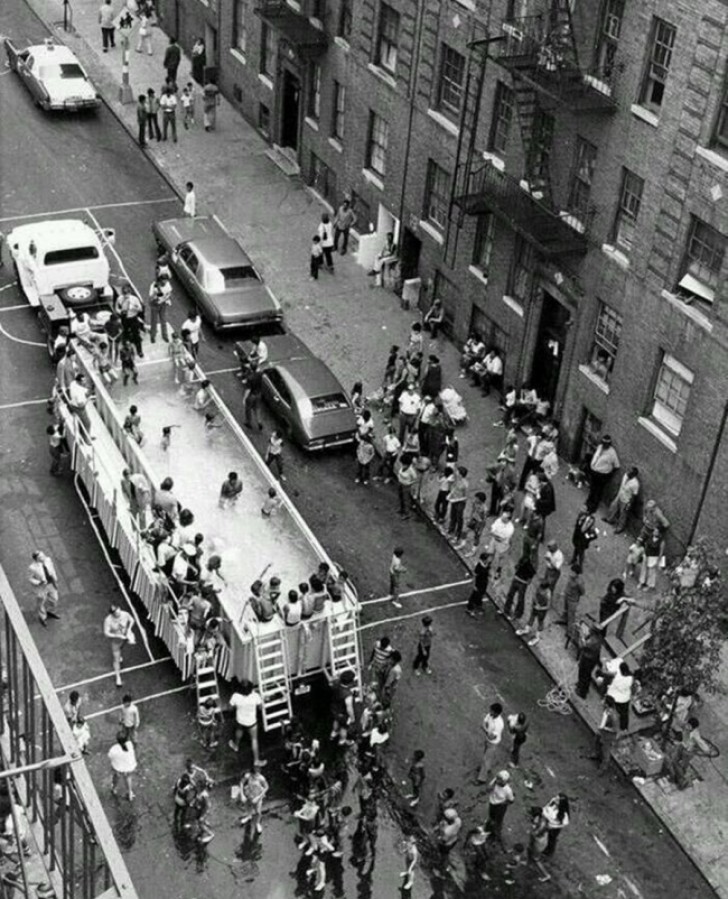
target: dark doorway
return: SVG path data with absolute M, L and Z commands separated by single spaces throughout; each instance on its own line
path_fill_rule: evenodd
M 569 310 L 550 295 L 547 291 L 543 291 L 543 302 L 531 373 L 531 384 L 537 391 L 540 396 L 553 404 L 557 389 L 570 316 Z
M 283 74 L 281 121 L 280 142 L 281 146 L 298 150 L 299 115 L 300 109 L 300 80 L 288 70 L 284 68 Z
M 419 261 L 422 244 L 421 240 L 408 228 L 404 228 L 400 253 L 401 257 L 401 271 L 403 280 L 414 278 L 418 276 L 419 265 Z

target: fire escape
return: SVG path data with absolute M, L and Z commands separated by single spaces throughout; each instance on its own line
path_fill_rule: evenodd
M 533 246 L 543 257 L 552 259 L 582 255 L 587 252 L 589 226 L 594 209 L 573 210 L 555 200 L 551 180 L 550 161 L 553 118 L 549 111 L 564 107 L 575 114 L 610 114 L 616 110 L 614 91 L 618 68 L 612 57 L 602 65 L 587 68 L 580 64 L 569 0 L 543 0 L 548 7 L 539 14 L 505 21 L 499 34 L 471 45 L 470 66 L 452 196 L 451 213 L 445 247 L 446 260 L 451 266 L 456 261 L 458 237 L 465 216 L 491 213 Z M 483 161 L 475 146 L 486 63 L 491 61 L 510 73 L 525 157 L 525 168 L 522 179 L 515 177 L 489 161 Z

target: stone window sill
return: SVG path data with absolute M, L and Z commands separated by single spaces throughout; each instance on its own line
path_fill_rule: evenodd
M 376 187 L 383 192 L 384 190 L 384 183 L 380 176 L 379 176 L 371 170 L 367 168 L 362 169 L 362 173 L 364 177 L 368 182 Z
M 728 157 L 716 151 L 698 145 L 694 153 L 704 159 L 723 172 L 728 173 Z
M 621 269 L 626 270 L 630 268 L 630 260 L 622 251 L 611 245 L 606 243 L 602 245 L 602 251 L 607 257 L 621 268 Z
M 504 172 L 506 167 L 505 162 L 500 156 L 493 152 L 489 151 L 483 151 L 482 154 L 483 159 L 493 165 L 497 169 L 502 172 Z
M 672 453 L 677 453 L 677 442 L 671 437 L 651 419 L 644 417 L 638 417 L 638 424 L 645 429 Z
M 639 104 L 632 104 L 630 108 L 631 113 L 637 118 L 654 128 L 659 127 L 659 116 L 643 106 Z
M 339 153 L 343 153 L 343 146 L 335 137 L 330 137 L 327 142 Z
M 391 88 L 396 90 L 396 79 L 392 74 L 373 63 L 369 63 L 367 67 L 369 71 Z
M 431 223 L 424 220 L 419 220 L 419 227 L 432 239 L 437 243 L 441 245 L 444 243 L 444 238 L 441 232 Z
M 708 333 L 712 333 L 713 329 L 713 323 L 700 311 L 690 306 L 666 289 L 662 289 L 661 296 L 671 305 L 676 308 L 697 325 Z
M 609 385 L 590 368 L 586 365 L 579 365 L 579 372 L 584 376 L 602 392 L 606 395 L 609 395 L 610 389 Z
M 319 123 L 313 118 L 309 116 L 305 116 L 304 120 L 307 126 L 317 132 L 319 131 Z
M 469 273 L 479 280 L 483 285 L 487 287 L 488 283 L 488 279 L 487 274 L 477 267 L 471 264 L 468 268 Z
M 230 48 L 230 53 L 239 63 L 243 65 L 247 65 L 247 61 L 246 57 L 243 52 L 238 49 L 234 48 Z
M 270 90 L 273 91 L 273 81 L 269 77 L 262 73 L 258 73 L 258 78 L 261 83 Z
M 430 108 L 428 108 L 427 115 L 449 134 L 455 137 L 459 136 L 459 127 L 451 121 L 444 115 L 438 111 Z
M 524 317 L 524 310 L 522 304 L 516 299 L 506 294 L 507 295 L 503 295 L 502 300 L 515 314 L 522 318 Z

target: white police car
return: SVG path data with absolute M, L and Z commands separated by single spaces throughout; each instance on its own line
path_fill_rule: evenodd
M 49 38 L 42 44 L 18 50 L 8 38 L 4 41 L 9 67 L 17 73 L 33 97 L 36 104 L 45 110 L 72 111 L 95 110 L 101 105 L 101 98 L 80 63 L 70 49 L 63 45 L 56 44 Z

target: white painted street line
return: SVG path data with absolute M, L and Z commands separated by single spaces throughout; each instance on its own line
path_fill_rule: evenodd
M 38 342 L 30 341 L 15 337 L 9 333 L 0 325 L 0 333 L 10 340 L 16 343 L 33 347 L 38 347 L 46 349 L 46 344 Z
M 217 370 L 207 371 L 205 373 L 206 377 L 240 371 L 240 365 L 227 368 L 222 368 Z
M 555 773 L 554 772 L 549 766 L 545 766 L 547 771 L 550 775 L 551 777 L 555 779 L 556 777 Z
M 184 684 L 180 686 L 172 689 L 148 696 L 134 699 L 135 704 L 145 703 L 153 700 L 184 691 L 190 691 L 194 688 L 189 684 Z M 122 708 L 121 704 L 109 708 L 84 715 L 86 720 L 109 714 Z
M 0 218 L 0 223 L 6 223 L 31 219 L 40 219 L 52 216 L 66 215 L 66 214 L 86 212 L 90 210 L 100 210 L 142 206 L 149 205 L 167 203 L 179 203 L 179 199 L 176 197 L 161 198 L 99 205 L 88 207 L 81 207 L 47 211 L 39 213 L 12 216 Z
M 472 584 L 472 578 L 468 578 L 460 581 L 401 593 L 399 598 L 405 598 L 430 593 L 439 592 L 470 584 Z M 391 595 L 387 596 L 363 601 L 359 604 L 363 606 L 382 603 L 391 601 Z
M 362 631 L 372 628 L 412 618 L 426 615 L 452 608 L 465 606 L 467 602 L 461 601 L 445 604 L 440 606 L 419 610 L 415 612 L 396 616 L 378 621 L 365 624 L 358 629 Z
M 141 361 L 136 361 L 136 366 L 138 367 L 156 365 L 164 363 L 170 363 L 171 361 L 170 356 L 166 356 L 158 359 L 145 359 Z
M 88 685 L 105 679 L 115 677 L 115 672 L 109 670 L 109 672 L 85 679 L 81 681 L 69 684 L 56 688 L 57 693 Z M 165 657 L 133 666 L 121 669 L 122 675 L 139 670 L 145 669 L 172 660 L 170 655 Z
M 595 835 L 592 836 L 600 849 L 607 857 L 612 857 L 609 851 L 603 842 Z
M 0 312 L 16 311 L 23 309 L 25 310 L 33 308 L 28 305 L 30 304 L 24 303 L 26 304 L 21 304 L 4 307 L 0 307 Z M 5 288 L 0 288 L 1 290 Z
M 46 404 L 48 402 L 48 398 L 44 398 L 40 399 L 37 399 L 0 405 L 0 411 L 36 405 Z
M 622 875 L 624 880 L 627 885 L 638 899 L 643 899 L 643 894 L 639 889 L 626 875 Z

